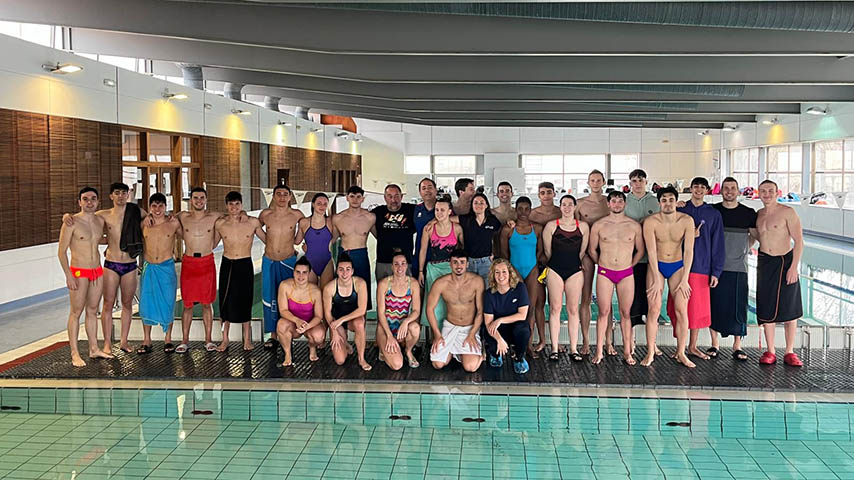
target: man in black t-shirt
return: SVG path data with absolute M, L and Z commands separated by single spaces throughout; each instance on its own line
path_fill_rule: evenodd
M 736 180 L 728 176 L 721 184 L 722 203 L 712 205 L 721 214 L 724 231 L 725 251 L 726 253 L 724 267 L 717 287 L 710 291 L 711 311 L 711 331 L 712 347 L 706 352 L 715 357 L 718 353 L 719 343 L 718 334 L 725 337 L 730 335 L 734 336 L 732 357 L 740 361 L 746 361 L 748 357 L 741 348 L 742 337 L 746 335 L 748 294 L 747 259 L 751 247 L 759 237 L 756 228 L 757 211 L 738 202 L 739 188 Z
M 386 205 L 376 207 L 371 212 L 375 214 L 376 220 L 372 232 L 377 240 L 375 275 L 377 282 L 393 274 L 392 267 L 392 261 L 395 249 L 400 249 L 411 262 L 414 247 L 413 236 L 415 234 L 414 215 L 415 204 L 402 204 L 402 191 L 398 185 L 390 184 L 384 188 L 384 197 Z

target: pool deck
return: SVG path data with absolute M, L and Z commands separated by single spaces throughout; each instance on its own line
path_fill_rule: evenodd
M 318 362 L 309 362 L 307 345 L 303 342 L 294 342 L 294 367 L 281 368 L 282 351 L 275 352 L 258 347 L 253 352 L 244 352 L 240 343 L 232 343 L 228 352 L 205 352 L 201 342 L 192 342 L 188 354 L 164 353 L 162 342 L 155 342 L 153 352 L 147 355 L 127 354 L 114 349 L 117 358 L 110 360 L 87 360 L 87 366 L 82 368 L 71 367 L 68 343 L 58 341 L 26 354 L 0 364 L 0 382 L 17 381 L 74 380 L 108 381 L 118 389 L 125 382 L 132 384 L 142 381 L 176 381 L 250 383 L 308 383 L 321 385 L 342 384 L 353 386 L 364 383 L 377 385 L 442 386 L 482 386 L 557 388 L 613 388 L 637 390 L 716 391 L 742 392 L 808 392 L 820 394 L 854 394 L 854 369 L 843 350 L 829 350 L 825 359 L 821 350 L 799 352 L 806 365 L 801 369 L 783 365 L 781 354 L 775 366 L 758 365 L 759 349 L 746 349 L 750 359 L 746 362 L 736 362 L 725 349 L 717 359 L 705 361 L 696 358 L 697 369 L 687 369 L 669 358 L 673 348 L 663 347 L 664 354 L 650 367 L 624 365 L 620 357 L 607 357 L 600 366 L 591 364 L 588 358 L 576 364 L 563 353 L 557 363 L 544 358 L 529 359 L 530 371 L 527 375 L 516 375 L 510 362 L 498 369 L 484 365 L 475 373 L 466 373 L 456 361 L 440 372 L 433 369 L 424 348 L 415 351 L 422 366 L 414 370 L 405 365 L 400 371 L 393 371 L 377 359 L 377 348 L 369 347 L 366 357 L 374 368 L 369 372 L 363 372 L 352 356 L 342 367 L 335 364 L 328 349 L 321 350 Z M 80 351 L 87 352 L 87 342 L 80 341 Z M 642 356 L 646 348 L 638 347 L 638 356 Z

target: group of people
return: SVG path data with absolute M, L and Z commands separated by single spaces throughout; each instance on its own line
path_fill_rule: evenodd
M 498 368 L 510 352 L 516 373 L 528 372 L 527 355 L 540 356 L 546 348 L 546 299 L 549 305 L 549 360 L 560 360 L 560 320 L 565 298 L 570 358 L 576 362 L 591 354 L 589 333 L 595 285 L 598 313 L 593 364 L 618 353 L 613 346 L 612 299 L 616 291 L 625 364 L 636 364 L 633 327 L 645 323 L 648 351 L 640 363 L 648 367 L 661 352 L 655 345 L 665 282 L 669 288 L 667 307 L 677 341 L 676 361 L 693 368 L 689 355 L 706 360 L 719 354 L 719 336 L 734 335 L 733 359 L 748 360 L 740 345 L 747 326 L 747 254 L 758 240 L 757 320 L 764 326 L 768 348 L 759 362 L 775 364 L 774 324 L 785 322 L 787 365 L 803 365 L 793 350 L 796 322 L 802 315 L 797 271 L 804 244 L 799 221 L 793 209 L 777 202 L 777 185 L 768 179 L 758 187 L 764 207 L 758 212 L 738 202 L 739 186 L 733 177 L 722 181 L 723 202 L 711 206 L 703 201 L 710 184 L 700 176 L 691 182 L 691 201 L 682 204 L 674 187 L 661 188 L 655 195 L 647 191 L 646 173 L 638 168 L 630 174 L 631 193 L 604 192 L 605 176 L 596 169 L 588 177 L 589 195 L 579 199 L 566 194 L 555 204 L 555 186 L 545 181 L 538 186 L 539 206 L 523 195 L 512 206 L 513 188 L 507 181 L 497 184 L 498 206 L 490 208 L 488 197 L 475 191 L 473 179 L 460 179 L 455 183 L 456 202 L 448 195 L 439 196 L 434 180 L 425 177 L 418 185 L 421 204 L 403 203 L 401 187 L 391 184 L 384 189 L 385 204 L 370 210 L 362 208 L 365 192 L 356 185 L 346 191 L 348 208 L 329 216 L 329 198 L 320 192 L 313 197 L 309 217 L 291 207 L 292 193 L 285 185 L 274 187 L 272 204 L 255 219 L 244 212 L 239 192 L 226 195 L 226 215 L 207 212 L 205 189 L 193 188 L 189 211 L 168 216 L 163 194 L 151 195 L 148 213 L 127 202 L 128 186 L 114 183 L 110 193 L 114 208 L 97 212 L 98 192 L 88 186 L 79 193 L 80 213 L 64 219 L 58 252 L 72 298 L 68 330 L 74 365 L 84 365 L 76 344 L 79 316 L 85 309 L 87 337 L 97 339 L 96 313 L 102 295 L 103 349 L 90 340 L 90 358 L 111 358 L 112 305 L 121 286 L 122 322 L 120 349 L 129 353 L 130 304 L 136 287 L 137 254 L 143 254 L 140 305 L 145 332 L 138 354 L 151 352 L 151 326 L 158 325 L 165 330 L 165 349 L 187 352 L 193 304 L 202 303 L 207 350 L 226 350 L 229 323 L 243 323 L 245 350 L 253 349 L 248 325 L 253 301 L 253 264 L 250 251 L 256 235 L 265 245 L 262 270 L 265 348 L 284 348 L 284 367 L 293 364 L 292 340 L 304 335 L 312 362 L 328 342 L 335 362 L 342 365 L 353 352 L 347 331 L 353 331 L 358 363 L 364 371 L 372 368 L 366 357 L 365 313 L 377 305 L 376 341 L 382 361 L 395 370 L 420 366 L 413 349 L 427 329 L 431 364 L 439 370 L 456 359 L 466 371 L 476 371 L 484 360 Z M 178 281 L 172 254 L 179 239 L 184 242 L 180 281 L 184 312 L 181 344 L 174 348 L 170 335 Z M 219 305 L 224 327 L 222 344 L 211 343 L 212 304 L 216 296 L 216 269 L 211 251 L 222 241 L 224 246 L 219 275 Z M 712 346 L 703 352 L 698 346 L 699 330 L 710 327 Z M 369 233 L 377 239 L 375 268 L 371 270 L 367 247 Z M 108 245 L 102 270 L 98 246 L 102 240 Z M 331 251 L 340 238 L 336 262 Z M 303 256 L 294 247 L 302 244 Z

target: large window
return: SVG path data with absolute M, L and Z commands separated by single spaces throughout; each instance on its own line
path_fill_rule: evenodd
M 476 175 L 477 169 L 477 160 L 475 155 L 438 155 L 433 157 L 433 168 L 434 178 L 438 188 L 450 193 L 455 194 L 454 189 L 454 185 L 457 180 L 461 178 L 470 178 L 474 180 L 476 185 L 483 185 L 483 175 Z
M 407 155 L 404 160 L 404 174 L 425 175 L 429 175 L 431 172 L 431 163 L 429 155 Z
M 759 179 L 759 148 L 750 148 L 748 149 L 736 149 L 731 151 L 730 155 L 730 174 L 738 181 L 739 187 L 743 188 L 749 186 L 758 187 Z
M 814 158 L 813 167 L 813 191 L 829 193 L 836 192 L 847 192 L 845 207 L 854 207 L 854 168 L 854 140 L 818 142 L 813 144 L 813 154 Z
M 149 196 L 157 192 L 163 193 L 167 199 L 167 209 L 175 211 L 189 209 L 189 191 L 191 187 L 201 184 L 200 171 L 200 163 L 198 158 L 199 139 L 179 135 L 131 130 L 122 131 L 122 151 L 123 179 L 132 189 L 132 196 L 141 206 L 146 207 Z
M 554 183 L 556 190 L 580 194 L 587 186 L 587 178 L 590 172 L 595 169 L 605 172 L 607 164 L 607 156 L 603 154 L 574 154 L 570 155 L 522 155 L 523 168 L 525 172 L 525 193 L 536 194 L 538 183 L 545 181 Z
M 610 175 L 615 181 L 616 186 L 627 184 L 629 184 L 629 174 L 638 167 L 639 163 L 638 154 L 611 154 L 611 164 Z
M 793 145 L 772 146 L 767 148 L 767 166 L 768 178 L 776 182 L 780 190 L 785 194 L 791 192 L 801 194 L 802 190 L 801 180 L 802 174 L 801 145 L 797 144 Z

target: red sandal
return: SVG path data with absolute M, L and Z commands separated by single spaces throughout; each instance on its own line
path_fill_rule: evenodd
M 768 351 L 765 351 L 759 360 L 759 363 L 765 365 L 772 365 L 776 363 L 777 359 L 776 355 Z
M 803 363 L 795 353 L 788 353 L 784 355 L 784 364 L 794 367 L 802 367 Z

